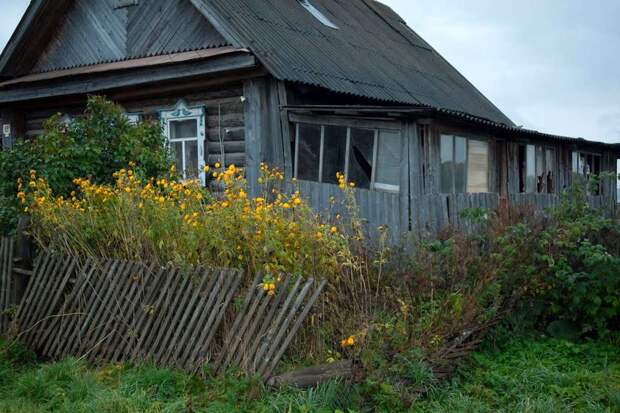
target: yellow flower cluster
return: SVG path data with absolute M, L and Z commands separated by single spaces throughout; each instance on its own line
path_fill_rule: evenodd
M 44 179 L 36 177 L 34 170 L 29 185 L 20 184 L 18 196 L 23 205 L 30 208 L 40 241 L 63 252 L 71 244 L 72 253 L 88 255 L 96 254 L 108 257 L 197 264 L 219 267 L 245 268 L 250 272 L 302 274 L 306 276 L 318 276 L 325 272 L 337 269 L 350 255 L 345 237 L 337 226 L 321 223 L 320 217 L 304 200 L 299 191 L 283 191 L 284 173 L 261 164 L 260 179 L 263 183 L 256 198 L 250 197 L 243 170 L 233 165 L 224 168 L 219 164 L 204 168 L 219 185 L 222 191 L 212 192 L 202 187 L 198 180 L 180 181 L 174 178 L 177 169 L 170 167 L 170 176 L 156 179 L 144 179 L 135 169 L 135 165 L 131 164 L 113 174 L 113 184 L 97 184 L 88 179 L 75 179 L 75 191 L 66 198 L 54 196 Z M 262 286 L 271 296 L 276 292 L 278 279 L 265 280 Z
M 347 183 L 346 178 L 344 174 L 340 172 L 339 171 L 336 175 L 338 182 L 340 188 L 344 190 L 345 189 L 347 188 Z M 355 187 L 355 183 L 353 182 L 349 182 L 348 186 L 351 188 L 353 188 Z

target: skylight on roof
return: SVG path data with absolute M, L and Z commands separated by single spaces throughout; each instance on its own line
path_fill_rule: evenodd
M 336 29 L 340 28 L 336 25 L 310 2 L 309 0 L 298 0 L 300 4 L 314 16 L 318 20 L 324 25 L 331 28 Z

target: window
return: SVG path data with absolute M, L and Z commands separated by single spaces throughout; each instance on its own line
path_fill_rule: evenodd
M 136 125 L 142 121 L 142 114 L 138 113 L 126 113 L 124 114 L 126 118 L 131 125 Z
M 616 202 L 620 203 L 620 159 L 617 159 L 616 164 Z
M 601 155 L 579 152 L 572 152 L 572 172 L 586 179 L 589 194 L 594 195 L 600 195 L 600 187 L 596 181 L 601 172 Z
M 184 102 L 179 102 L 174 110 L 161 112 L 160 117 L 165 134 L 168 140 L 168 144 L 175 163 L 176 169 L 183 179 L 200 179 L 204 184 L 207 180 L 203 170 L 205 163 L 204 149 L 205 141 L 205 111 L 204 107 L 188 108 Z
M 318 20 L 324 25 L 333 29 L 339 29 L 337 25 L 336 25 L 310 2 L 309 0 L 298 0 L 300 4 L 314 16 Z
M 489 165 L 489 147 L 487 141 L 476 140 L 458 136 L 448 135 L 441 135 L 440 148 L 440 162 L 441 160 L 440 184 L 442 193 L 480 193 L 489 192 L 489 181 L 488 177 Z
M 295 175 L 297 179 L 333 184 L 337 184 L 337 173 L 344 173 L 347 180 L 355 183 L 358 188 L 373 189 L 395 192 L 400 191 L 400 167 L 402 148 L 401 134 L 399 130 L 365 128 L 331 125 L 323 125 L 303 123 L 297 123 L 296 128 L 295 151 Z
M 525 193 L 555 193 L 556 165 L 556 154 L 555 149 L 537 145 L 521 145 L 519 148 L 519 164 L 520 192 Z

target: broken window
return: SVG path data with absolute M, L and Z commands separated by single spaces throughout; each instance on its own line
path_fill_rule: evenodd
M 590 195 L 600 195 L 600 183 L 598 180 L 601 173 L 601 155 L 581 152 L 572 152 L 572 167 L 573 173 L 584 178 L 587 184 L 587 190 Z
M 483 193 L 489 191 L 489 181 L 488 177 L 489 167 L 489 146 L 487 142 L 479 140 L 469 139 L 462 137 L 450 135 L 442 135 L 440 143 L 441 171 L 440 185 L 442 193 Z
M 555 193 L 555 167 L 556 157 L 554 149 L 538 145 L 521 145 L 519 148 L 519 162 L 520 192 L 525 193 Z
M 349 163 L 348 166 L 348 179 L 361 188 L 369 189 L 372 181 L 375 134 L 375 130 L 351 128 Z
M 295 177 L 299 179 L 334 184 L 338 184 L 337 173 L 343 173 L 348 181 L 353 182 L 359 188 L 398 192 L 400 188 L 400 162 L 402 150 L 401 146 L 402 142 L 400 131 L 396 130 L 352 127 L 345 126 L 298 123 L 296 129 L 295 152 Z
M 322 131 L 321 126 L 306 124 L 298 124 L 298 141 L 297 145 L 298 157 L 298 169 L 297 178 L 305 180 L 313 180 L 315 181 L 319 179 L 321 149 Z
M 336 184 L 338 183 L 337 176 L 339 172 L 343 173 L 345 169 L 346 153 L 348 128 L 340 126 L 324 126 L 324 147 L 325 145 L 322 173 L 322 182 Z

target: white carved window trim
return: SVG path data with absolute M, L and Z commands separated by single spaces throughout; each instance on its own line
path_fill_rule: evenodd
M 183 142 L 183 162 L 185 167 L 185 142 L 197 141 L 198 171 L 199 178 L 204 186 L 206 183 L 206 175 L 204 171 L 205 161 L 206 129 L 205 124 L 206 110 L 205 106 L 198 106 L 190 107 L 182 100 L 177 103 L 174 109 L 168 110 L 160 111 L 160 119 L 163 130 L 166 137 L 168 146 L 170 147 L 171 142 Z M 189 120 L 196 120 L 197 124 L 197 137 L 174 139 L 170 139 L 171 134 L 170 129 L 171 122 L 180 121 L 186 121 Z M 188 178 L 185 170 L 177 172 L 182 173 L 183 180 Z

